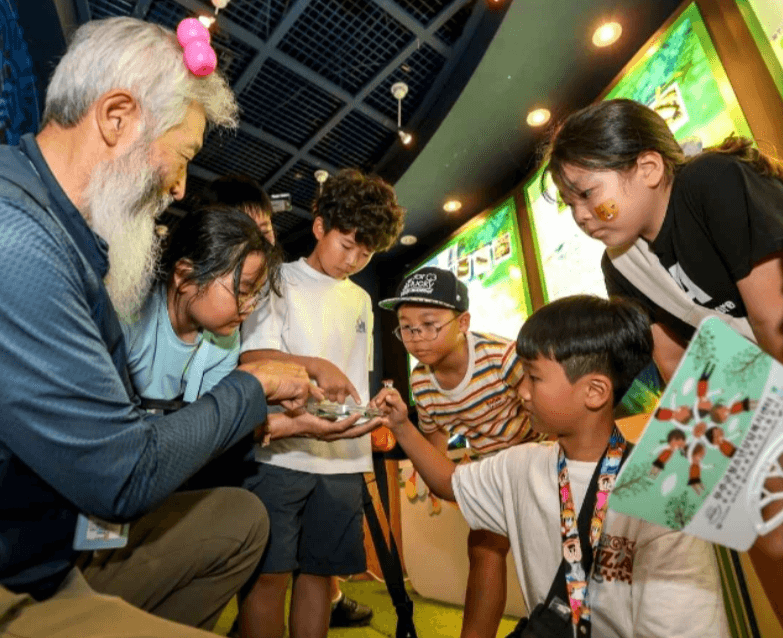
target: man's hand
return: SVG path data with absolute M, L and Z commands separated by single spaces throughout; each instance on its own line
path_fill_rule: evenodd
M 272 360 L 261 360 L 239 365 L 238 369 L 254 375 L 263 387 L 268 403 L 278 403 L 287 409 L 292 410 L 302 407 L 311 395 L 319 401 L 324 399 L 323 393 L 311 383 L 307 372 L 303 366 L 297 364 Z
M 323 419 L 302 410 L 288 412 L 284 414 L 280 413 L 270 414 L 263 432 L 270 434 L 272 439 L 279 439 L 293 436 L 308 437 L 324 441 L 332 441 L 349 438 L 355 438 L 365 435 L 381 425 L 387 425 L 385 418 L 378 417 L 366 422 L 356 423 L 361 419 L 361 415 L 357 414 L 343 420 L 333 421 Z
M 392 387 L 384 387 L 377 395 L 370 400 L 368 407 L 382 410 L 387 413 L 385 417 L 388 422 L 387 426 L 393 431 L 408 421 L 408 407 L 397 390 Z
M 348 396 L 352 396 L 357 405 L 361 405 L 362 401 L 355 387 L 343 372 L 336 366 L 327 360 L 320 358 L 312 358 L 308 364 L 308 369 L 311 375 L 316 381 L 319 387 L 327 399 L 342 404 Z

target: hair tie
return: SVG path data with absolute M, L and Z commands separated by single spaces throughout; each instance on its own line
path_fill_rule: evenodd
M 210 74 L 217 68 L 217 54 L 210 44 L 210 34 L 207 28 L 196 18 L 185 18 L 179 24 L 176 31 L 178 43 L 183 47 L 183 54 L 185 65 L 194 75 L 202 77 Z

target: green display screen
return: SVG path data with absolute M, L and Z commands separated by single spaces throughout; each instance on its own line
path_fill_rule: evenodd
M 514 199 L 510 198 L 485 216 L 480 216 L 471 221 L 444 245 L 406 275 L 426 266 L 433 266 L 452 271 L 468 287 L 471 321 L 471 330 L 491 333 L 511 339 L 516 339 L 519 329 L 530 313 L 530 297 L 524 274 L 524 265 L 519 238 Z
M 737 4 L 766 63 L 779 91 L 783 94 L 783 2 L 779 0 L 737 0 Z

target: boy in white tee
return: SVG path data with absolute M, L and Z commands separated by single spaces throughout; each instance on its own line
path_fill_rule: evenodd
M 431 490 L 446 499 L 456 500 L 470 527 L 508 535 L 523 594 L 531 609 L 545 602 L 557 570 L 564 561 L 566 601 L 549 607 L 548 615 L 556 615 L 564 624 L 561 635 L 602 638 L 682 638 L 727 637 L 728 633 L 717 567 L 710 545 L 701 540 L 605 509 L 626 444 L 613 421 L 613 405 L 651 358 L 652 338 L 647 318 L 630 302 L 578 295 L 556 301 L 534 313 L 521 328 L 516 347 L 526 369 L 519 391 L 535 429 L 557 437 L 557 442 L 516 446 L 481 461 L 457 467 L 430 445 L 407 419 L 406 405 L 394 389 L 383 389 L 370 404 L 389 409 L 388 425 Z M 575 523 L 593 473 L 600 472 L 597 495 L 587 503 L 591 520 L 588 552 L 593 565 L 585 572 Z
M 241 362 L 270 358 L 300 363 L 317 383 L 329 400 L 343 402 L 348 396 L 362 406 L 369 400 L 369 375 L 372 365 L 373 312 L 369 295 L 347 278 L 365 268 L 374 252 L 388 250 L 402 229 L 404 210 L 398 206 L 393 189 L 379 178 L 369 177 L 356 170 L 344 170 L 327 180 L 315 202 L 313 230 L 317 243 L 310 256 L 282 266 L 280 297 L 273 295 L 242 326 Z M 360 573 L 366 570 L 363 541 L 362 474 L 372 470 L 370 436 L 329 442 L 302 438 L 281 439 L 256 448 L 257 472 L 244 483 L 265 503 L 270 517 L 270 541 L 259 568 L 261 575 L 240 607 L 239 627 L 242 638 L 282 638 L 285 628 L 285 598 L 287 582 L 294 574 L 289 627 L 292 638 L 320 638 L 328 632 L 331 606 L 330 576 Z

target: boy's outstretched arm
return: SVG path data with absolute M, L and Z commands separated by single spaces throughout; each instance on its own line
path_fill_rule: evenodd
M 427 440 L 408 419 L 407 406 L 397 390 L 393 388 L 383 388 L 370 402 L 370 407 L 387 410 L 388 426 L 420 475 L 435 495 L 446 500 L 455 501 L 455 496 L 452 488 L 451 479 L 455 469 L 455 464 L 431 444 Z

